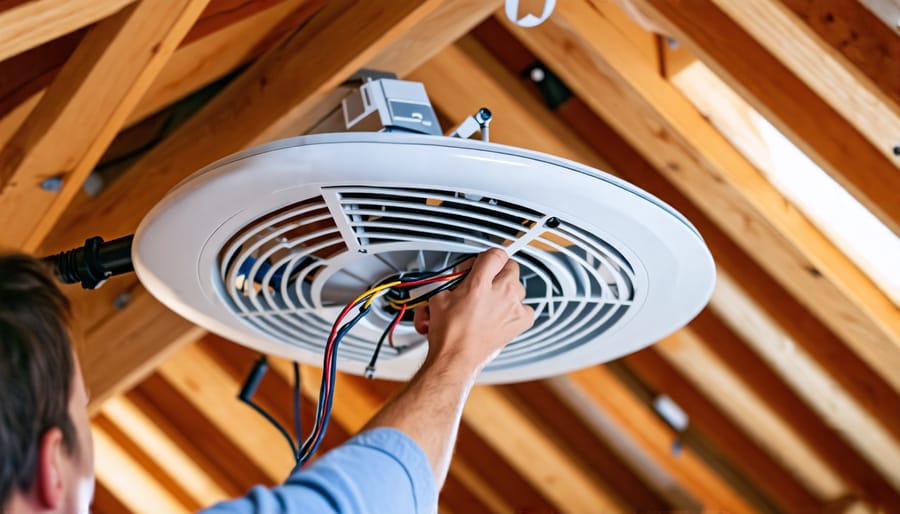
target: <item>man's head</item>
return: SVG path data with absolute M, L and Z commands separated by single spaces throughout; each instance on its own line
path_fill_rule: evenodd
M 93 489 L 93 448 L 86 408 L 87 399 L 81 374 L 72 348 L 69 304 L 40 261 L 24 255 L 0 255 L 0 457 L 0 510 L 7 512 L 87 512 Z

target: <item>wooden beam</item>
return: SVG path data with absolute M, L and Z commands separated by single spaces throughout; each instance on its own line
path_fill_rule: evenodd
M 233 497 L 243 494 L 255 485 L 272 483 L 265 471 L 256 465 L 248 454 L 243 453 L 215 424 L 175 387 L 158 373 L 154 373 L 125 395 L 141 409 L 143 414 L 149 418 L 174 441 L 223 488 Z
M 169 137 L 151 150 L 120 178 L 101 193 L 84 212 L 68 214 L 55 230 L 54 234 L 76 233 L 60 238 L 66 241 L 78 240 L 85 230 L 108 237 L 133 232 L 139 221 L 168 190 L 187 175 L 224 156 L 244 148 L 260 133 L 279 121 L 287 112 L 312 109 L 331 91 L 436 7 L 439 0 L 422 0 L 406 3 L 401 7 L 385 5 L 382 1 L 355 2 L 333 1 L 321 10 L 298 32 L 264 55 Z M 50 246 L 61 244 L 54 236 Z M 62 243 L 65 248 L 75 245 Z
M 294 29 L 311 16 L 324 0 L 281 0 L 272 5 L 272 1 L 246 3 L 234 11 L 228 11 L 227 19 L 232 24 L 220 26 L 224 19 L 209 10 L 217 5 L 221 9 L 227 0 L 211 0 L 201 17 L 180 43 L 179 47 L 165 65 L 125 122 L 127 128 L 180 98 L 223 76 L 257 57 L 288 32 Z M 6 76 L 8 80 L 0 82 L 0 143 L 7 141 L 37 103 L 83 36 L 85 31 L 80 31 L 39 47 L 0 64 L 0 77 Z M 206 23 L 204 17 L 216 17 L 215 27 Z M 257 4 L 270 8 L 258 11 Z M 21 119 L 11 121 L 10 116 Z
M 134 514 L 152 514 L 162 512 L 177 514 L 188 514 L 188 508 L 167 489 L 115 440 L 103 426 L 95 422 L 92 426 L 95 458 L 95 470 L 97 481 L 110 491 L 117 501 L 122 503 Z
M 466 34 L 470 29 L 489 16 L 503 3 L 499 0 L 444 0 L 440 6 L 423 19 L 407 30 L 403 37 L 395 39 L 368 62 L 365 68 L 392 72 L 402 78 L 408 78 L 408 74 L 433 57 L 436 53 Z M 312 111 L 291 111 L 254 138 L 253 145 L 305 133 L 338 106 L 345 93 L 337 90 Z
M 95 482 L 95 487 L 93 500 L 91 506 L 91 514 L 132 514 L 132 511 L 127 507 L 107 489 L 104 483 L 100 482 Z
M 771 368 L 821 417 L 824 424 L 833 428 L 863 453 L 870 461 L 887 463 L 900 460 L 897 438 L 864 408 L 812 358 L 806 349 L 800 346 L 748 297 L 729 274 L 720 271 L 717 275 L 717 285 L 711 305 L 713 311 Z M 885 417 L 896 421 L 900 416 L 897 409 L 885 409 Z
M 184 344 L 194 340 L 202 334 L 202 330 L 164 307 L 142 289 L 135 291 L 127 305 L 111 317 L 86 333 L 83 344 L 77 345 L 79 358 L 87 386 L 91 393 L 90 411 L 95 412 L 103 401 L 135 385 Z
M 900 5 L 895 5 L 895 16 L 890 20 L 891 26 L 879 19 L 877 15 L 865 6 L 863 1 L 849 2 L 838 0 L 780 0 L 783 5 L 789 9 L 800 19 L 820 38 L 831 47 L 832 51 L 838 53 L 857 70 L 868 78 L 883 94 L 889 98 L 895 107 L 900 106 L 900 77 L 895 68 L 900 56 Z
M 537 425 L 518 409 L 498 390 L 479 385 L 473 391 L 464 409 L 464 419 L 468 425 L 507 459 L 536 487 L 566 511 L 575 513 L 597 511 L 609 513 L 628 511 L 627 507 L 608 489 L 588 479 L 568 457 L 564 450 L 544 436 Z
M 39 0 L 36 1 L 13 2 L 13 6 L 0 11 L 0 61 L 4 60 L 56 38 L 77 30 L 113 14 L 135 1 L 132 0 Z
M 712 380 L 707 382 L 690 381 L 683 375 L 690 370 L 714 376 L 719 370 L 711 363 L 697 360 L 689 370 L 681 366 L 677 368 L 662 358 L 660 351 L 668 342 L 681 338 L 679 333 L 654 347 L 628 356 L 625 361 L 652 389 L 671 398 L 688 414 L 690 426 L 695 427 L 710 441 L 763 492 L 767 495 L 784 511 L 809 512 L 821 510 L 823 500 L 839 496 L 844 492 L 843 485 L 826 466 L 817 461 L 815 469 L 825 471 L 825 478 L 808 474 L 797 453 L 804 457 L 810 452 L 802 446 L 785 446 L 782 428 L 765 417 L 765 408 L 759 408 L 763 402 L 744 401 L 747 395 L 735 396 L 733 405 L 749 406 L 749 410 L 739 413 L 749 418 L 754 414 L 764 414 L 759 419 L 762 426 L 775 427 L 776 431 L 770 433 L 747 426 L 740 417 L 736 420 L 733 414 L 735 410 L 717 400 L 725 400 L 727 392 L 736 390 L 718 388 L 721 384 Z M 815 495 L 805 484 L 816 486 L 827 481 L 827 485 L 815 489 Z M 772 436 L 775 440 L 760 440 L 759 435 Z M 802 443 L 796 435 L 787 441 Z
M 676 434 L 642 403 L 605 367 L 597 366 L 569 374 L 568 378 L 619 426 L 623 427 L 642 448 L 649 454 L 694 497 L 702 503 L 704 510 L 737 512 L 749 512 L 753 510 L 723 479 L 713 472 L 691 450 L 683 449 L 677 454 L 672 450 L 676 440 Z
M 124 126 L 130 126 L 202 87 L 251 62 L 275 44 L 284 36 L 297 28 L 314 15 L 326 0 L 282 0 L 262 10 L 256 10 L 256 4 L 271 4 L 271 2 L 244 2 L 248 7 L 240 11 L 245 17 L 234 20 L 232 11 L 228 11 L 231 24 L 216 27 L 215 31 L 205 33 L 201 38 L 196 29 L 204 21 L 202 17 L 185 38 L 185 43 L 174 53 L 128 118 Z M 217 18 L 216 22 L 220 23 L 225 20 Z M 244 12 L 252 9 L 251 13 Z M 210 6 L 216 1 L 212 0 Z
M 863 76 L 836 50 L 816 35 L 777 0 L 693 0 L 676 4 L 666 0 L 632 0 L 722 77 L 780 130 L 896 233 L 900 234 L 900 203 L 893 192 L 900 190 L 900 158 L 892 153 L 900 135 L 900 107 Z M 897 40 L 896 36 L 888 35 L 890 41 Z
M 0 245 L 34 251 L 61 215 L 130 113 L 201 12 L 209 0 L 178 0 L 162 10 L 153 1 L 141 1 L 102 22 L 90 30 L 29 117 L 0 153 L 0 223 L 5 226 Z M 55 192 L 41 185 L 48 179 L 62 181 Z
M 672 510 L 681 511 L 698 512 L 702 510 L 702 503 L 688 492 L 674 476 L 643 447 L 643 441 L 633 436 L 626 426 L 621 425 L 596 404 L 591 397 L 570 378 L 564 374 L 556 377 L 543 380 L 545 387 L 553 392 L 561 404 L 568 406 L 591 431 L 598 438 L 606 443 L 621 459 L 625 460 L 647 485 L 657 492 L 672 506 Z
M 865 459 L 838 433 L 824 423 L 814 410 L 783 382 L 771 368 L 757 355 L 712 312 L 708 311 L 700 314 L 689 326 L 700 335 L 707 349 L 717 354 L 733 373 L 740 374 L 744 383 L 760 397 L 769 398 L 769 405 L 797 433 L 803 435 L 814 451 L 864 499 L 881 508 L 900 504 L 900 475 L 895 465 L 899 458 L 896 446 L 883 448 L 886 455 L 870 455 L 877 467 Z
M 145 459 L 152 461 L 155 467 L 168 479 L 179 485 L 189 498 L 195 508 L 201 508 L 227 499 L 231 496 L 201 467 L 181 448 L 150 418 L 144 414 L 140 408 L 127 397 L 119 395 L 104 402 L 101 412 L 103 416 L 116 426 L 142 453 Z
M 637 150 L 784 286 L 899 391 L 900 347 L 900 320 L 895 307 L 871 281 L 802 216 L 744 159 L 654 67 L 641 66 L 627 42 L 597 9 L 611 8 L 606 3 L 591 7 L 578 1 L 560 5 L 552 18 L 537 28 L 525 31 L 512 28 L 513 32 Z
M 521 410 L 542 426 L 542 431 L 567 450 L 573 460 L 579 463 L 585 475 L 595 475 L 598 481 L 606 484 L 619 495 L 632 511 L 657 511 L 662 512 L 672 510 L 675 506 L 670 504 L 644 482 L 631 468 L 631 464 L 612 451 L 573 411 L 542 382 L 526 382 L 507 386 L 501 388 L 508 397 L 513 398 Z

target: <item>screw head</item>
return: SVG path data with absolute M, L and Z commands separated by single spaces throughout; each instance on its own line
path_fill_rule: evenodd
M 358 251 L 358 253 L 362 254 L 366 254 L 367 253 L 367 249 L 363 248 L 359 248 Z
M 545 225 L 550 228 L 555 228 L 559 227 L 560 223 L 561 223 L 559 219 L 555 217 L 550 217 L 545 221 Z
M 544 80 L 546 76 L 545 71 L 541 67 L 537 67 L 532 68 L 529 75 L 533 82 L 540 82 Z
M 900 145 L 895 145 L 892 150 L 894 155 L 896 156 L 900 156 Z
M 57 176 L 55 177 L 51 177 L 46 179 L 41 182 L 40 186 L 43 190 L 53 192 L 58 192 L 62 189 L 63 181 L 61 176 Z

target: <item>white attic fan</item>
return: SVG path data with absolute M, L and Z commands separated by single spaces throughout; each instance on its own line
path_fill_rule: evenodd
M 574 162 L 540 153 L 467 138 L 480 129 L 485 140 L 490 114 L 484 110 L 469 119 L 450 137 L 444 137 L 422 84 L 383 78 L 368 81 L 344 100 L 340 110 L 316 130 L 329 132 L 283 140 L 250 149 L 215 162 L 179 184 L 145 217 L 135 236 L 132 254 L 135 270 L 147 289 L 168 307 L 207 329 L 262 352 L 320 365 L 327 335 L 344 303 L 393 274 L 439 270 L 463 256 L 492 247 L 504 247 L 520 265 L 528 302 L 538 313 L 534 326 L 510 344 L 481 375 L 480 382 L 499 383 L 541 378 L 613 359 L 661 339 L 689 321 L 708 302 L 714 282 L 714 261 L 699 234 L 684 217 L 655 197 L 611 175 Z M 384 296 L 340 344 L 337 368 L 362 375 L 379 336 L 393 319 Z M 401 321 L 396 330 L 397 348 L 382 351 L 377 374 L 380 378 L 407 379 L 425 358 L 426 346 L 409 321 Z

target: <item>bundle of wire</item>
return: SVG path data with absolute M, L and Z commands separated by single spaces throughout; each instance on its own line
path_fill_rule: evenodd
M 415 298 L 391 299 L 388 303 L 396 312 L 393 319 L 382 334 L 366 372 L 367 377 L 371 378 L 380 351 L 385 340 L 394 348 L 393 333 L 400 321 L 407 312 L 426 304 L 431 297 L 458 284 L 468 272 L 449 272 L 471 255 L 436 272 L 407 274 L 378 285 L 363 293 L 346 305 L 334 323 L 325 348 L 322 378 L 314 425 L 311 432 L 297 452 L 297 460 L 301 465 L 306 463 L 316 452 L 327 428 L 332 406 L 337 366 L 337 353 L 341 340 L 372 310 L 375 299 L 393 290 L 403 290 L 435 283 L 443 283 L 438 287 Z M 359 311 L 351 320 L 341 325 L 344 320 L 355 308 Z

